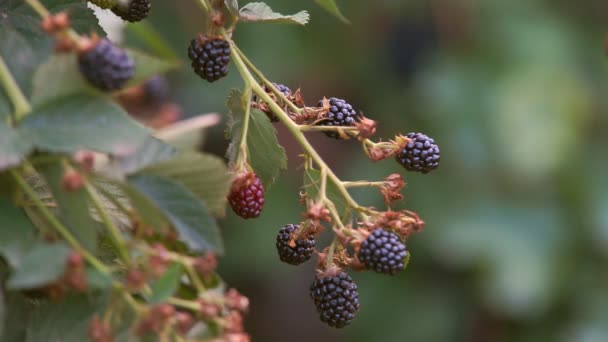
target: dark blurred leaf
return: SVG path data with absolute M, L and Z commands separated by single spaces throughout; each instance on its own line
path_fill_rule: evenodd
M 92 289 L 109 290 L 113 288 L 112 277 L 108 275 L 104 274 L 93 268 L 87 268 L 86 270 L 87 286 Z
M 84 187 L 71 191 L 66 191 L 63 187 L 63 182 L 64 168 L 58 163 L 47 163 L 38 168 L 38 169 L 45 179 L 58 206 L 57 211 L 59 218 L 75 237 L 85 248 L 93 253 L 96 253 L 97 243 L 97 232 L 100 225 L 91 217 L 89 210 L 89 199 L 87 191 Z
M 250 3 L 242 7 L 239 12 L 240 21 L 249 22 L 264 22 L 281 23 L 305 25 L 309 20 L 309 15 L 307 11 L 301 11 L 292 15 L 284 15 L 273 11 L 267 4 L 260 2 L 253 3 Z
M 46 243 L 37 243 L 28 250 L 18 264 L 14 266 L 15 270 L 7 282 L 7 287 L 11 289 L 24 289 L 40 287 L 56 280 L 63 274 L 70 248 L 66 245 L 62 243 L 56 243 L 52 244 Z
M 134 86 L 142 82 L 155 75 L 164 73 L 179 66 L 175 61 L 168 61 L 160 59 L 140 51 L 126 48 L 126 50 L 129 56 L 131 56 L 135 62 L 136 68 L 134 77 L 127 83 L 126 87 Z
M 169 230 L 170 223 L 157 205 L 153 202 L 143 193 L 131 184 L 129 183 L 118 183 L 114 185 L 119 187 L 124 194 L 128 197 L 133 208 L 139 215 L 143 222 L 142 222 L 146 227 L 151 229 L 156 232 L 165 233 Z
M 159 207 L 171 222 L 179 234 L 179 239 L 188 245 L 192 250 L 197 251 L 210 250 L 219 253 L 223 253 L 223 245 L 218 226 L 214 219 L 210 215 L 206 207 L 193 194 L 180 184 L 166 178 L 152 175 L 137 175 L 129 177 L 129 182 L 138 190 Z
M 155 283 L 151 285 L 152 294 L 149 299 L 149 302 L 153 304 L 160 303 L 164 301 L 175 293 L 179 285 L 181 278 L 183 270 L 182 266 L 177 263 L 173 263 L 167 270 Z
M 22 210 L 4 198 L 0 198 L 0 252 L 12 267 L 17 267 L 21 262 L 25 254 L 29 251 L 30 247 L 34 244 L 36 228 L 32 224 Z
M 345 23 L 349 23 L 349 20 L 344 17 L 335 1 L 336 0 L 315 0 L 315 2 L 325 9 L 327 11 L 335 16 Z
M 110 153 L 121 156 L 133 153 L 149 136 L 148 130 L 143 127 L 130 118 L 124 111 L 109 99 L 82 94 L 59 99 L 36 109 L 21 122 L 19 129 L 22 134 L 30 137 L 36 147 L 42 150 L 53 152 L 63 152 L 72 153 L 76 151 L 85 149 Z
M 29 153 L 32 148 L 32 144 L 25 135 L 9 126 L 4 120 L 0 120 L 0 170 L 2 170 L 20 164 L 24 157 Z
M 6 296 L 5 300 L 6 316 L 4 322 L 4 328 L 0 336 L 0 341 L 25 341 L 26 325 L 31 313 L 31 305 L 28 305 L 27 299 L 23 295 L 21 292 L 15 291 L 7 291 L 4 292 Z
M 47 342 L 51 341 L 72 342 L 81 342 L 89 340 L 87 333 L 91 318 L 95 314 L 103 309 L 109 296 L 104 295 L 78 294 L 71 294 L 57 302 L 49 301 L 41 303 L 37 309 L 32 312 L 27 328 L 27 335 L 26 342 Z
M 146 174 L 152 174 L 167 177 L 185 186 L 202 200 L 207 208 L 215 215 L 224 215 L 225 211 L 226 197 L 230 187 L 230 174 L 223 160 L 220 158 L 210 154 L 200 153 L 193 151 L 187 151 L 178 155 L 174 158 L 151 166 L 142 172 Z
M 135 173 L 149 166 L 166 160 L 172 157 L 175 153 L 175 148 L 154 137 L 150 136 L 134 153 L 119 159 L 121 171 L 127 174 Z

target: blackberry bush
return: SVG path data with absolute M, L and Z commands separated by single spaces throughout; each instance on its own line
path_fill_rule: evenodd
M 192 40 L 188 49 L 188 56 L 191 61 L 191 65 L 195 73 L 203 79 L 212 82 L 224 77 L 228 74 L 228 68 L 230 61 L 231 50 L 230 45 L 225 39 L 216 37 L 215 38 L 203 36 L 200 36 Z
M 358 289 L 352 278 L 344 272 L 339 272 L 336 276 L 324 275 L 317 275 L 310 287 L 310 295 L 314 303 L 321 320 L 330 326 L 336 328 L 342 328 L 350 324 L 355 317 L 359 307 L 359 300 Z
M 342 99 L 332 97 L 328 100 L 330 106 L 325 118 L 318 124 L 324 126 L 353 126 L 360 121 L 361 117 L 349 103 Z M 330 137 L 338 139 L 341 139 L 339 133 L 334 131 L 326 131 L 325 134 Z M 323 105 L 323 99 L 318 104 L 319 107 Z
M 440 152 L 439 148 L 435 143 L 433 139 L 421 133 L 409 133 L 405 136 L 410 139 L 406 146 L 402 148 L 396 156 L 396 160 L 405 168 L 409 171 L 413 171 L 420 172 L 425 174 L 437 168 L 440 160 Z
M 294 233 L 300 231 L 300 225 L 288 224 L 279 230 L 276 240 L 276 247 L 281 261 L 293 265 L 298 265 L 310 259 L 314 251 L 315 241 L 314 236 L 309 235 L 305 237 L 295 238 Z
M 137 22 L 145 19 L 148 15 L 151 8 L 151 0 L 128 0 L 124 1 L 118 1 L 115 6 L 111 9 L 113 13 L 120 17 L 122 19 L 126 21 L 133 22 Z
M 135 73 L 135 64 L 131 57 L 122 49 L 116 46 L 107 39 L 100 39 L 93 47 L 79 55 L 78 60 L 79 69 L 82 74 L 91 84 L 99 89 L 106 91 L 117 90 L 123 88 L 127 81 L 133 77 Z
M 357 257 L 367 268 L 379 273 L 394 275 L 401 271 L 404 267 L 404 261 L 407 255 L 406 247 L 397 234 L 381 229 L 375 229 L 361 244 Z

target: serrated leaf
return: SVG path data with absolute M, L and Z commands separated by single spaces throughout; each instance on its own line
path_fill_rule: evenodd
M 129 174 L 137 172 L 151 165 L 170 159 L 176 152 L 175 148 L 168 144 L 156 138 L 149 136 L 145 142 L 141 144 L 139 148 L 132 154 L 118 159 L 118 163 L 120 164 L 120 168 L 123 173 Z
M 273 11 L 267 4 L 260 2 L 253 2 L 255 3 L 250 3 L 241 8 L 239 12 L 239 20 L 246 22 L 265 22 L 280 23 L 306 25 L 309 20 L 309 15 L 307 11 L 301 11 L 292 15 L 284 15 Z
M 164 301 L 176 292 L 180 282 L 183 270 L 182 266 L 177 263 L 173 263 L 166 271 L 155 283 L 151 285 L 152 294 L 149 299 L 149 302 L 153 304 L 159 303 Z
M 34 243 L 36 229 L 22 210 L 4 198 L 0 198 L 0 232 L 0 253 L 13 268 L 19 265 L 23 257 Z
M 231 177 L 225 164 L 221 158 L 210 154 L 200 153 L 193 151 L 186 151 L 169 160 L 157 164 L 143 170 L 143 174 L 150 174 L 167 177 L 183 185 L 198 197 L 213 214 L 221 216 L 225 214 L 226 197 L 229 190 Z
M 303 187 L 308 199 L 315 200 L 320 189 L 321 183 L 321 171 L 314 169 L 307 169 L 304 173 L 304 178 Z M 334 203 L 338 212 L 343 219 L 347 219 L 349 215 L 346 203 L 340 192 L 337 188 L 331 181 L 327 180 L 326 187 L 326 194 L 328 199 Z
M 24 158 L 32 149 L 32 143 L 20 132 L 11 127 L 4 121 L 0 119 L 0 171 L 20 164 Z
M 217 224 L 204 205 L 200 202 L 196 196 L 183 186 L 169 179 L 153 175 L 145 175 L 142 174 L 129 177 L 129 183 L 146 196 L 152 202 L 159 207 L 173 225 L 179 234 L 179 239 L 195 251 L 211 250 L 219 253 L 223 253 L 223 245 L 220 233 Z
M 279 175 L 281 169 L 287 169 L 287 157 L 284 149 L 279 143 L 277 137 L 277 133 L 274 127 L 263 112 L 253 109 L 250 114 L 250 118 L 247 137 L 247 141 L 249 162 L 266 187 L 270 187 Z M 246 106 L 247 100 L 239 90 L 232 90 L 228 98 L 227 105 L 230 112 L 230 121 L 225 135 L 232 138 L 227 154 L 228 159 L 232 162 L 236 159 L 241 139 L 244 113 L 244 106 Z
M 28 136 L 33 143 L 38 149 L 51 152 L 61 152 L 72 153 L 79 150 L 92 150 L 122 156 L 133 153 L 149 136 L 148 130 L 133 120 L 119 107 L 109 99 L 83 94 L 78 94 L 56 100 L 36 109 L 20 123 L 19 130 L 23 135 Z
M 71 191 L 67 191 L 63 188 L 62 183 L 64 171 L 63 167 L 58 163 L 49 163 L 37 168 L 45 179 L 51 193 L 58 206 L 56 210 L 59 218 L 75 237 L 85 248 L 93 253 L 96 253 L 97 243 L 97 233 L 100 225 L 91 217 L 89 210 L 89 198 L 85 187 Z
M 73 342 L 89 341 L 88 332 L 91 318 L 97 313 L 103 310 L 110 296 L 104 294 L 100 295 L 82 294 L 71 294 L 59 301 L 49 301 L 41 303 L 32 313 L 28 322 L 25 342 L 45 342 L 50 341 Z
M 348 19 L 342 14 L 338 6 L 335 1 L 336 0 L 315 0 L 315 2 L 327 11 L 335 16 L 345 23 L 350 23 Z
M 161 233 L 165 233 L 168 231 L 170 224 L 166 217 L 164 216 L 159 207 L 135 187 L 128 183 L 112 184 L 117 187 L 128 197 L 132 208 L 136 211 L 146 227 L 151 229 L 156 232 Z
M 52 244 L 40 242 L 31 247 L 23 256 L 18 265 L 14 266 L 15 270 L 7 282 L 7 288 L 12 289 L 26 289 L 39 287 L 55 281 L 63 274 L 66 262 L 70 249 L 64 243 L 56 243 Z
M 78 68 L 77 58 L 75 54 L 61 54 L 51 56 L 45 63 L 39 66 L 35 73 L 33 83 L 32 102 L 35 106 L 44 104 L 57 98 L 79 93 L 106 95 L 89 84 L 81 74 Z M 126 49 L 127 53 L 133 58 L 136 67 L 134 77 L 127 83 L 126 88 L 141 83 L 152 76 L 165 72 L 177 66 L 176 63 L 163 61 L 147 54 L 136 50 Z

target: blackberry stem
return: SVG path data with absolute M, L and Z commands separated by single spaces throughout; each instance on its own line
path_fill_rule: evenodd
M 31 106 L 21 90 L 18 85 L 1 55 L 0 56 L 0 82 L 3 86 L 8 96 L 13 103 L 14 107 L 14 120 L 18 121 L 26 114 L 31 111 Z
M 245 87 L 244 91 L 242 95 L 246 100 L 246 104 L 244 116 L 243 121 L 242 134 L 239 147 L 239 154 L 237 158 L 235 167 L 238 172 L 243 169 L 248 160 L 248 155 L 247 136 L 249 124 L 251 109 L 251 97 L 252 89 L 250 83 L 245 82 Z
M 332 267 L 333 263 L 333 259 L 336 246 L 338 239 L 337 241 L 337 236 L 334 236 L 334 237 L 328 249 L 328 252 L 326 258 L 326 263 L 325 267 L 327 271 L 328 270 Z
M 38 13 L 39 16 L 43 19 L 51 15 L 47 8 L 38 0 L 26 0 L 26 1 L 34 11 Z M 71 40 L 78 45 L 80 42 L 80 37 L 78 33 L 72 29 L 68 28 L 62 33 Z

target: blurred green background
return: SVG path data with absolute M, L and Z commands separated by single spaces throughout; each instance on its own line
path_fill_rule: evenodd
M 608 68 L 603 46 L 608 18 L 608 2 L 601 0 L 574 1 L 560 0 L 478 0 L 428 1 L 422 0 L 338 1 L 352 25 L 345 25 L 309 1 L 266 1 L 277 11 L 289 14 L 306 8 L 311 14 L 311 22 L 305 27 L 263 24 L 240 24 L 234 36 L 241 48 L 270 79 L 294 88 L 301 87 L 308 104 L 313 105 L 323 96 L 343 97 L 369 117 L 379 121 L 378 138 L 390 139 L 397 133 L 420 131 L 432 136 L 441 147 L 442 159 L 439 169 L 427 175 L 407 173 L 392 160 L 371 164 L 354 141 L 337 141 L 311 133 L 310 138 L 343 180 L 380 179 L 392 172 L 401 172 L 408 183 L 402 207 L 417 211 L 427 223 L 425 230 L 407 240 L 412 257 L 408 270 L 395 278 L 366 272 L 353 274 L 360 288 L 361 311 L 352 325 L 337 331 L 320 323 L 307 291 L 313 276 L 313 262 L 296 268 L 279 262 L 274 245 L 276 233 L 281 226 L 300 221 L 298 193 L 301 184 L 300 151 L 287 132 L 279 127 L 280 139 L 289 152 L 290 168 L 267 193 L 266 207 L 260 219 L 244 221 L 230 213 L 222 223 L 226 241 L 226 255 L 221 259 L 220 274 L 252 300 L 246 327 L 256 341 L 608 341 L 608 182 L 605 178 L 608 170 Z M 234 67 L 227 79 L 208 85 L 190 71 L 186 55 L 186 44 L 206 25 L 192 1 L 156 1 L 149 20 L 184 61 L 182 69 L 169 75 L 174 98 L 188 115 L 210 112 L 226 113 L 224 102 L 230 88 L 242 86 Z M 227 146 L 221 125 L 211 130 L 204 148 L 222 155 Z M 380 195 L 372 190 L 354 193 L 361 203 L 382 207 Z

